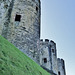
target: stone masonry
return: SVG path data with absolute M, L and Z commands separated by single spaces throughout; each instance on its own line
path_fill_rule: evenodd
M 6 38 L 6 39 L 12 43 L 19 49 L 23 52 L 25 53 L 30 57 L 34 59 L 38 59 L 37 54 L 38 49 L 37 48 L 37 41 L 39 41 L 40 37 L 40 1 L 38 0 L 39 1 L 35 0 L 37 1 L 27 0 L 11 0 L 9 4 L 9 6 L 7 10 L 5 9 L 3 10 L 7 11 L 5 13 L 4 19 L 2 25 L 1 29 L 2 28 L 3 28 L 2 31 L 1 35 Z M 7 5 L 8 7 L 8 4 Z
M 63 59 L 57 58 L 56 42 L 55 44 L 55 42 L 51 40 L 45 39 L 45 41 L 41 40 L 43 39 L 40 40 L 40 27 L 41 19 L 40 21 L 41 13 L 41 5 L 40 0 L 0 0 L 0 35 L 1 35 L 5 38 L 10 42 L 16 46 L 17 48 L 23 52 L 32 59 L 36 62 L 42 67 L 46 70 L 52 74 L 50 75 L 66 75 L 65 68 L 65 64 Z
M 0 35 L 2 32 L 3 27 L 3 23 L 6 19 L 5 20 L 6 13 L 9 13 L 7 12 L 9 7 L 10 7 L 10 4 L 11 0 L 0 0 Z

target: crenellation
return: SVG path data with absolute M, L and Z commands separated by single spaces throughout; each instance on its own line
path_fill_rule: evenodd
M 50 40 L 50 41 L 52 45 L 56 45 L 56 43 L 52 40 Z
M 48 44 L 49 40 L 50 39 L 45 39 L 45 43 L 46 41 Z
M 43 42 L 43 39 L 40 39 L 40 44 L 44 43 Z

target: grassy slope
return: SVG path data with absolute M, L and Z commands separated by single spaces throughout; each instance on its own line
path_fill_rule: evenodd
M 0 75 L 51 75 L 44 70 L 38 65 L 23 53 L 19 50 L 13 45 L 6 40 L 1 36 L 0 37 Z

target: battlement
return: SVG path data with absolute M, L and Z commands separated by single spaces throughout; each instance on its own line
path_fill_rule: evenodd
M 47 43 L 51 41 L 48 39 L 42 40 L 44 39 L 40 39 L 40 43 L 41 42 Z
M 43 42 L 43 39 L 40 39 L 40 42 Z
M 56 43 L 52 40 L 50 40 L 50 42 L 56 45 Z
M 58 74 L 64 75 L 62 74 L 66 75 L 65 68 L 65 63 L 63 59 L 59 58 L 57 59 L 58 63 Z
M 53 40 L 45 39 L 46 40 L 40 39 L 40 43 L 45 43 L 43 44 L 47 43 L 52 45 L 56 45 L 56 44 Z
M 49 39 L 45 39 L 45 42 L 49 42 Z
M 63 63 L 64 65 L 64 60 L 62 58 L 58 58 L 58 61 Z

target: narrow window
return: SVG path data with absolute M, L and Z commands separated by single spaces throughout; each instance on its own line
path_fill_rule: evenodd
M 17 15 L 16 13 L 15 21 L 19 21 L 20 23 L 21 19 L 21 15 Z
M 54 53 L 54 49 L 52 49 L 53 54 Z
M 40 0 L 39 1 L 40 3 Z
M 47 63 L 47 58 L 44 58 L 44 63 Z
M 58 72 L 58 75 L 60 75 L 60 72 Z
M 64 69 L 64 66 L 61 67 Z
M 38 12 L 38 7 L 36 7 L 36 11 Z

